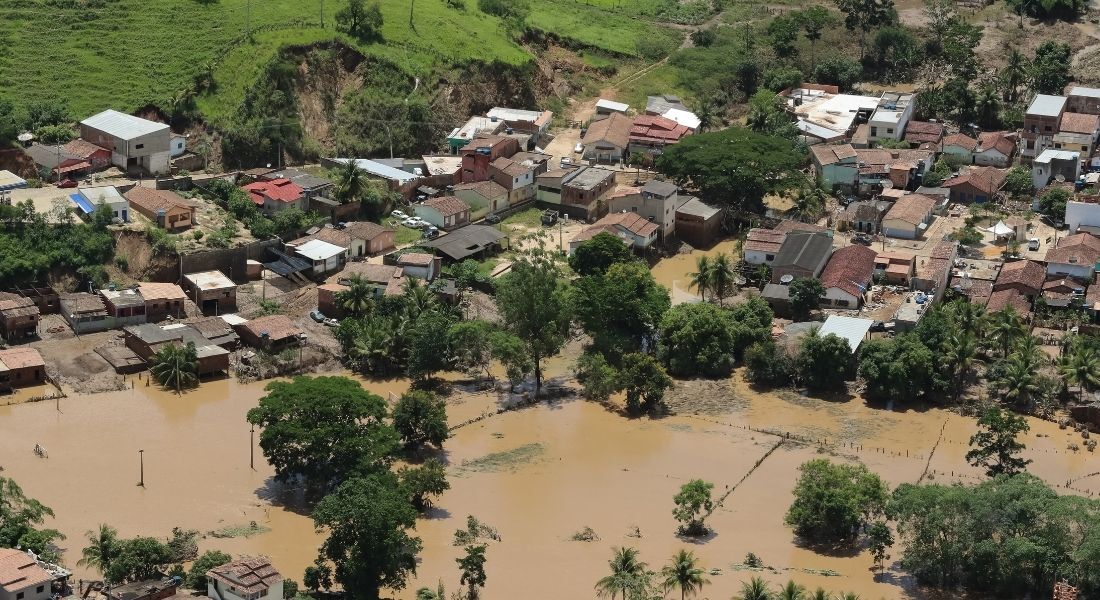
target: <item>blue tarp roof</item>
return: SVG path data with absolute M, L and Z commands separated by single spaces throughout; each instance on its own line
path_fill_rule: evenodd
M 76 193 L 69 196 L 72 201 L 86 214 L 90 214 L 94 212 L 96 207 L 86 198 L 81 193 Z

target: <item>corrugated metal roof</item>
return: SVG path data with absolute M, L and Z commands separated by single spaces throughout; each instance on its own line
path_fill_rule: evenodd
M 124 140 L 129 140 L 155 132 L 168 130 L 168 125 L 144 119 L 117 111 L 109 109 L 82 121 L 81 124 L 104 132 Z
M 827 319 L 822 327 L 818 330 L 818 335 L 823 336 L 833 334 L 847 341 L 853 353 L 856 351 L 868 333 L 874 321 L 868 319 L 831 315 Z
M 596 104 L 596 108 L 603 108 L 614 111 L 625 112 L 629 109 L 629 104 L 603 99 L 599 99 Z
M 1067 99 L 1062 96 L 1057 96 L 1039 94 L 1033 100 L 1027 111 L 1028 115 L 1048 116 L 1055 117 L 1060 115 L 1065 105 Z
M 1100 98 L 1100 89 L 1080 86 L 1073 86 L 1070 90 L 1068 95 L 1073 96 L 1096 98 Z
M 417 178 L 415 175 L 373 160 L 362 159 L 336 158 L 332 161 L 342 164 L 346 164 L 350 161 L 354 161 L 355 165 L 360 169 L 372 175 L 390 180 L 394 180 L 403 183 Z
M 296 248 L 296 253 L 306 258 L 313 260 L 326 260 L 345 252 L 345 249 L 335 245 L 318 239 L 314 239 Z
M 27 187 L 27 182 L 10 171 L 4 170 L 0 170 L 0 190 L 7 190 L 25 188 Z

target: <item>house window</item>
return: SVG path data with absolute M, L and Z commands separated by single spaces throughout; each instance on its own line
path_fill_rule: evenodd
M 850 304 L 848 300 L 837 300 L 836 303 L 839 306 L 846 307 Z
M 16 600 L 21 600 L 24 598 L 25 594 L 24 592 L 18 592 L 16 595 Z
M 42 593 L 44 590 L 44 586 L 38 586 L 36 589 L 36 593 Z
M 870 129 L 870 135 L 873 137 L 877 137 L 878 133 L 877 127 L 873 126 Z
M 140 150 L 144 148 L 144 144 L 137 144 L 135 147 L 135 149 Z
M 1050 132 L 1052 131 L 1052 127 L 1049 125 L 1048 125 L 1044 127 L 1044 129 L 1046 132 Z
M 775 256 L 771 254 L 766 254 L 765 257 L 766 261 L 773 261 L 775 257 Z
M 888 128 L 887 130 L 887 134 L 893 134 L 894 132 L 895 131 L 891 128 Z

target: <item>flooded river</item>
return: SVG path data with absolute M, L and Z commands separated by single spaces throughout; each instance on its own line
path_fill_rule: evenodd
M 678 304 L 699 301 L 699 294 L 690 287 L 690 274 L 696 270 L 696 262 L 699 256 L 714 256 L 721 253 L 730 254 L 733 259 L 737 242 L 734 238 L 720 242 L 708 250 L 695 250 L 690 253 L 677 255 L 660 260 L 651 270 L 656 281 L 670 290 L 673 305 Z
M 980 475 L 963 460 L 974 420 L 935 409 L 899 413 L 866 407 L 857 399 L 828 402 L 787 394 L 758 394 L 735 377 L 722 411 L 652 420 L 630 420 L 593 403 L 568 400 L 493 417 L 457 430 L 446 451 L 452 489 L 438 500 L 429 518 L 418 522 L 416 534 L 425 542 L 417 577 L 398 597 L 413 598 L 415 587 L 443 580 L 450 591 L 458 588 L 457 549 L 450 544 L 453 534 L 471 513 L 498 530 L 502 541 L 489 543 L 485 598 L 594 598 L 593 583 L 604 574 L 613 546 L 635 545 L 652 568 L 660 568 L 679 547 L 693 549 L 707 569 L 720 569 L 699 597 L 727 598 L 738 592 L 741 581 L 756 573 L 777 584 L 791 578 L 806 586 L 857 592 L 865 599 L 923 597 L 896 572 L 876 581 L 868 554 L 822 556 L 800 546 L 782 522 L 800 464 L 825 452 L 842 459 L 860 459 L 893 485 L 925 479 L 975 482 Z M 272 470 L 256 447 L 255 471 L 249 467 L 250 433 L 244 416 L 263 393 L 263 385 L 222 380 L 178 396 L 138 382 L 132 390 L 62 399 L 59 413 L 53 401 L 0 407 L 0 464 L 28 493 L 54 509 L 58 516 L 48 524 L 68 535 L 66 561 L 73 568 L 83 545 L 83 533 L 102 522 L 116 526 L 123 535 L 167 536 L 173 525 L 207 532 L 254 522 L 271 530 L 248 538 L 203 538 L 200 546 L 235 553 L 267 554 L 286 576 L 300 580 L 321 539 L 305 514 L 279 504 L 277 490 L 270 486 Z M 1026 441 L 1033 471 L 1059 486 L 1098 469 L 1095 456 L 1065 450 L 1074 435 L 1035 419 Z M 717 496 L 744 479 L 709 520 L 717 535 L 697 542 L 676 537 L 671 500 L 681 484 L 696 477 L 714 482 Z M 495 394 L 452 395 L 450 417 L 456 423 L 496 408 Z M 773 429 L 822 443 L 782 443 L 749 475 L 755 463 L 782 439 L 750 429 Z M 757 573 L 733 570 L 749 551 L 758 555 L 772 569 Z M 383 397 L 402 393 L 407 382 L 365 383 Z M 1097 478 L 1086 478 L 1072 484 L 1081 493 L 1100 493 Z M 600 538 L 586 543 L 570 537 L 587 526 Z M 31 450 L 37 442 L 49 451 L 49 459 L 37 458 Z M 139 450 L 144 450 L 144 487 L 139 487 Z M 77 568 L 78 578 L 95 575 Z

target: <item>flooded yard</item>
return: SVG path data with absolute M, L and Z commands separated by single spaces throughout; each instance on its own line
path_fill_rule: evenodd
M 737 376 L 725 383 L 693 382 L 692 394 L 730 396 L 699 414 L 682 414 L 658 420 L 627 419 L 601 405 L 570 399 L 494 416 L 459 429 L 445 447 L 451 488 L 416 527 L 425 544 L 416 579 L 396 597 L 412 598 L 417 587 L 443 581 L 451 591 L 459 586 L 452 535 L 472 515 L 498 530 L 501 541 L 489 542 L 486 598 L 594 598 L 593 583 L 604 574 L 613 546 L 635 545 L 652 568 L 659 568 L 682 546 L 694 550 L 707 570 L 719 569 L 700 597 L 727 598 L 738 592 L 741 581 L 758 574 L 775 583 L 792 579 L 808 587 L 858 592 L 864 598 L 923 598 L 922 594 L 897 571 L 875 578 L 869 553 L 822 555 L 803 547 L 782 523 L 800 463 L 819 456 L 861 460 L 893 485 L 921 480 L 977 482 L 980 474 L 963 460 L 975 420 L 937 409 L 894 411 L 868 407 L 859 399 L 817 400 L 791 393 L 756 393 Z M 224 380 L 205 383 L 199 390 L 177 396 L 135 379 L 133 390 L 65 398 L 58 411 L 53 401 L 0 406 L 0 466 L 28 492 L 54 509 L 58 516 L 49 524 L 66 534 L 66 562 L 73 567 L 83 544 L 83 533 L 101 523 L 116 525 L 123 535 L 167 536 L 174 525 L 206 532 L 255 524 L 271 531 L 235 538 L 204 537 L 200 546 L 240 554 L 267 554 L 285 575 L 299 580 L 321 540 L 305 512 L 281 504 L 278 487 L 270 485 L 272 470 L 256 447 L 255 470 L 250 468 L 250 432 L 244 416 L 263 393 L 263 385 Z M 1066 450 L 1078 435 L 1034 419 L 1026 439 L 1032 472 L 1062 487 L 1070 480 L 1076 493 L 1100 493 L 1095 456 Z M 716 534 L 700 541 L 678 538 L 671 500 L 681 484 L 696 477 L 715 483 L 715 496 L 728 495 L 709 521 Z M 496 393 L 457 393 L 449 398 L 451 421 L 457 423 L 497 409 Z M 400 381 L 364 384 L 386 398 L 402 393 L 408 383 Z M 748 551 L 757 554 L 769 568 L 756 573 L 739 567 Z M 588 527 L 599 539 L 573 542 L 572 535 Z M 139 450 L 144 450 L 144 487 L 139 487 Z M 49 458 L 37 458 L 31 450 L 37 442 L 48 450 Z M 553 371 L 564 371 L 568 361 L 557 361 Z M 96 574 L 78 568 L 77 578 Z

